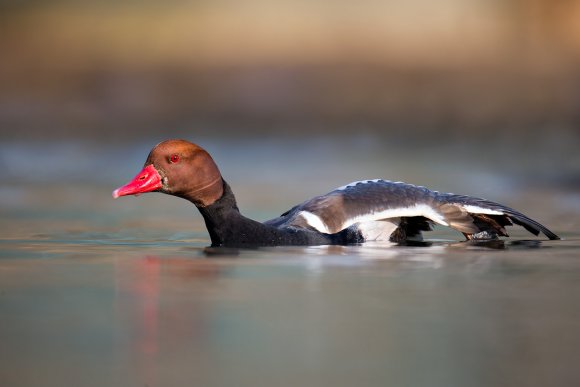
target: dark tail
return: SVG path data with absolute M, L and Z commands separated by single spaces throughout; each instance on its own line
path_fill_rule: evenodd
M 547 237 L 551 240 L 559 240 L 560 237 L 538 222 L 530 218 L 519 212 L 507 207 L 502 207 L 506 215 L 513 223 L 521 226 L 533 234 L 537 235 L 541 232 Z
M 442 213 L 451 226 L 465 233 L 471 234 L 474 226 L 480 231 L 491 231 L 495 232 L 499 235 L 507 235 L 503 226 L 507 225 L 516 224 L 523 227 L 531 233 L 537 236 L 541 232 L 551 240 L 558 240 L 560 237 L 538 222 L 515 210 L 504 205 L 483 199 L 463 195 L 447 194 L 439 194 L 437 200 L 440 204 L 440 208 Z M 469 211 L 469 206 L 477 207 L 494 211 L 502 214 L 485 214 L 485 212 L 479 213 L 475 211 Z M 465 213 L 466 209 L 470 219 L 466 219 Z

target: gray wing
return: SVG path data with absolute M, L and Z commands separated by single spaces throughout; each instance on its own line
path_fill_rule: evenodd
M 324 195 L 318 196 L 294 207 L 280 216 L 264 223 L 278 227 L 290 227 L 311 229 L 328 234 L 334 234 L 356 224 L 366 224 L 370 222 L 387 221 L 397 224 L 409 224 L 408 219 L 414 219 L 415 225 L 419 225 L 417 232 L 429 230 L 429 222 L 451 227 L 462 232 L 467 236 L 486 231 L 498 235 L 507 235 L 504 226 L 514 223 L 522 226 L 536 235 L 542 231 L 549 239 L 559 239 L 556 235 L 537 222 L 510 208 L 487 200 L 460 195 L 438 193 L 427 188 L 404 183 L 384 180 L 366 180 L 352 183 L 334 190 Z
M 515 224 L 523 227 L 532 234 L 537 235 L 541 232 L 551 240 L 560 239 L 557 235 L 538 222 L 511 208 L 498 203 L 483 199 L 463 195 L 449 194 L 439 194 L 438 201 L 438 210 L 444 217 L 451 227 L 465 234 L 471 240 L 470 236 L 482 232 L 490 232 L 500 236 L 508 236 L 505 227 Z
M 433 209 L 438 193 L 425 188 L 399 182 L 394 182 L 383 180 L 367 180 L 352 183 L 334 190 L 324 195 L 318 196 L 294 207 L 279 217 L 265 223 L 279 227 L 283 226 L 315 229 L 320 232 L 331 234 L 341 231 L 357 223 L 395 219 L 403 217 L 415 217 L 422 216 L 436 223 L 447 225 L 442 215 Z

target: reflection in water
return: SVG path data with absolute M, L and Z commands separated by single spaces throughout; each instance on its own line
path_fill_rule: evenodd
M 130 334 L 130 353 L 135 357 L 131 363 L 138 377 L 144 385 L 156 385 L 156 357 L 158 353 L 158 321 L 159 271 L 160 267 L 158 258 L 145 258 L 134 263 L 128 271 L 126 265 L 118 262 L 115 266 L 116 286 L 117 284 L 115 306 L 116 311 L 122 321 L 129 321 L 132 327 Z
M 240 253 L 240 249 L 236 248 L 224 247 L 206 247 L 203 249 L 203 253 L 208 257 L 226 257 L 230 258 L 234 256 L 238 256 Z
M 425 260 L 438 255 L 445 254 L 446 250 L 497 250 L 520 249 L 534 249 L 543 247 L 541 240 L 507 240 L 496 239 L 491 240 L 441 241 L 406 241 L 398 243 L 386 242 L 367 242 L 363 244 L 343 245 L 297 246 L 260 247 L 250 248 L 216 247 L 203 247 L 203 254 L 209 258 L 219 258 L 246 257 L 255 253 L 262 253 L 267 252 L 284 255 L 293 254 L 299 255 L 346 256 L 359 256 L 366 259 L 373 258 L 391 259 L 406 258 L 413 260 L 420 259 Z
M 196 293 L 186 294 L 186 309 L 183 301 L 171 294 L 177 281 L 180 285 L 211 281 L 220 277 L 222 270 L 219 265 L 215 265 L 210 261 L 192 261 L 187 258 L 165 258 L 153 256 L 148 256 L 141 259 L 129 261 L 115 261 L 115 278 L 116 288 L 115 309 L 119 320 L 128 331 L 128 342 L 127 355 L 131 362 L 131 372 L 141 385 L 155 386 L 160 384 L 159 379 L 160 354 L 175 350 L 183 350 L 182 345 L 184 340 L 202 341 L 209 334 L 208 323 L 205 319 L 206 311 L 202 304 L 190 302 L 189 296 L 197 297 Z M 188 353 L 195 352 L 196 348 L 185 348 Z
M 7 385 L 31 386 L 96 385 L 275 385 L 280 386 L 313 385 L 351 386 L 356 385 L 540 385 L 536 381 L 554 380 L 557 385 L 568 385 L 575 380 L 580 335 L 578 295 L 580 291 L 580 265 L 576 259 L 580 243 L 572 240 L 540 243 L 525 241 L 498 243 L 432 241 L 430 247 L 372 243 L 356 246 L 328 246 L 245 249 L 226 249 L 185 246 L 181 244 L 111 244 L 26 244 L 39 252 L 58 250 L 62 258 L 5 259 L 0 262 L 1 368 Z M 4 241 L 7 252 L 22 248 Z M 21 371 L 37 364 L 38 374 Z M 88 380 L 87 375 L 101 375 Z M 74 370 L 69 366 L 74 357 Z
M 541 248 L 542 246 L 542 241 L 536 240 L 514 240 L 509 242 L 510 247 L 527 249 L 530 248 Z
M 398 243 L 384 242 L 367 242 L 363 244 L 341 245 L 292 246 L 261 247 L 249 248 L 217 247 L 206 247 L 202 249 L 204 255 L 209 258 L 216 257 L 246 257 L 254 253 L 258 254 L 266 252 L 277 253 L 283 255 L 295 254 L 300 255 L 337 255 L 342 256 L 351 255 L 363 257 L 368 254 L 373 255 L 382 252 L 394 257 L 403 257 L 440 251 L 446 249 L 463 249 L 502 250 L 514 248 L 542 248 L 542 240 L 514 240 L 510 241 L 500 240 L 470 240 L 461 242 L 451 241 L 418 241 Z
M 472 247 L 473 248 L 483 248 L 499 250 L 503 250 L 507 248 L 505 241 L 501 240 L 469 240 L 471 241 L 466 241 L 465 247 L 468 248 Z

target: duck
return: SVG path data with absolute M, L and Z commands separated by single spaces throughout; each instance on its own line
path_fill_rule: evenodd
M 435 225 L 447 226 L 463 234 L 465 240 L 496 240 L 502 237 L 508 237 L 506 226 L 518 225 L 537 236 L 541 233 L 551 240 L 556 240 L 561 238 L 538 222 L 507 206 L 481 198 L 450 193 L 442 193 L 420 186 L 380 179 L 356 181 L 337 188 L 327 193 L 310 199 L 289 209 L 276 218 L 262 222 L 251 219 L 241 214 L 231 188 L 222 176 L 218 167 L 208 152 L 198 145 L 182 139 L 170 139 L 157 144 L 150 152 L 141 171 L 129 182 L 113 191 L 112 198 L 154 192 L 159 192 L 188 200 L 196 206 L 204 220 L 211 240 L 212 247 L 340 245 L 359 244 L 371 241 L 384 241 L 398 243 L 423 240 L 423 232 L 431 231 Z

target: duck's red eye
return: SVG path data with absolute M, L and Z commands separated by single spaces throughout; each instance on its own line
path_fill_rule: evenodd
M 171 154 L 170 161 L 171 163 L 175 163 L 179 162 L 180 159 L 178 154 L 173 154 L 172 156 Z

